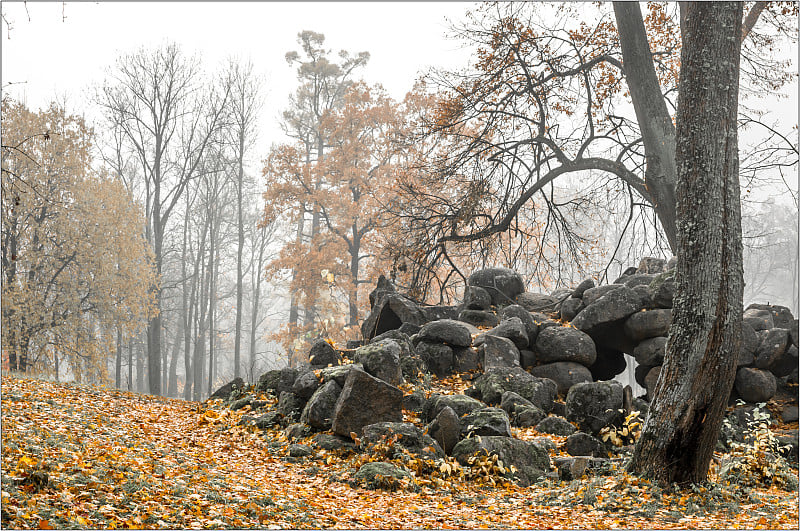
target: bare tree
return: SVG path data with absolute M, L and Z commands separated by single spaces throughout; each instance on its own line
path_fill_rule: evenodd
M 106 115 L 108 122 L 119 128 L 121 138 L 134 156 L 144 179 L 147 222 L 146 234 L 153 247 L 157 273 L 161 275 L 164 259 L 164 236 L 171 216 L 190 180 L 198 176 L 204 155 L 219 129 L 229 94 L 229 86 L 211 88 L 202 83 L 203 76 L 198 59 L 186 57 L 174 43 L 151 50 L 142 49 L 119 58 L 97 98 Z M 161 336 L 163 315 L 159 313 L 150 320 L 147 332 L 147 351 L 149 392 L 161 395 Z M 152 289 L 160 308 L 161 288 L 156 284 Z

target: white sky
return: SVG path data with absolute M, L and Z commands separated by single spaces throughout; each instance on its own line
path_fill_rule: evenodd
M 214 2 L 31 2 L 25 3 L 2 1 L 2 11 L 11 28 L 2 22 L 2 82 L 4 90 L 33 109 L 46 106 L 53 100 L 66 103 L 68 111 L 79 113 L 89 110 L 89 88 L 102 82 L 105 68 L 113 65 L 118 56 L 143 46 L 153 47 L 168 41 L 177 42 L 187 54 L 198 52 L 207 70 L 212 71 L 230 55 L 252 60 L 256 72 L 264 76 L 265 100 L 257 157 L 265 157 L 269 144 L 286 141 L 278 126 L 278 120 L 297 84 L 295 71 L 285 60 L 286 51 L 299 50 L 297 35 L 302 29 L 323 33 L 333 58 L 342 49 L 352 52 L 369 51 L 372 57 L 361 73 L 367 82 L 382 84 L 393 98 L 400 99 L 411 89 L 418 73 L 430 66 L 453 68 L 465 66 L 469 58 L 458 42 L 445 38 L 449 20 L 459 21 L 473 4 L 468 2 Z

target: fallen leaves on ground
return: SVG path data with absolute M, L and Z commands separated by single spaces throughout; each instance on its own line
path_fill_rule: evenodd
M 364 455 L 317 451 L 313 456 L 301 459 L 287 458 L 288 441 L 279 430 L 258 431 L 238 424 L 247 409 L 231 411 L 216 403 L 200 404 L 88 386 L 6 377 L 2 379 L 2 527 L 37 529 L 66 528 L 595 528 L 798 528 L 798 492 L 709 485 L 679 490 L 665 490 L 627 474 L 570 481 L 547 480 L 525 489 L 509 483 L 495 485 L 455 478 L 436 487 L 424 484 L 415 491 L 375 491 L 351 487 L 349 483 Z

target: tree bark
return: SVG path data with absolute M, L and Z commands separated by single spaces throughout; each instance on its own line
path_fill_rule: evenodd
M 743 285 L 737 122 L 739 65 L 739 38 L 741 30 L 742 4 L 737 2 L 690 2 L 686 6 L 677 118 L 677 246 L 676 288 L 672 321 L 665 359 L 641 437 L 637 443 L 630 469 L 635 473 L 652 477 L 664 483 L 698 483 L 705 480 L 735 375 L 740 339 Z
M 647 189 L 652 199 L 652 204 L 672 250 L 676 250 L 676 198 L 675 193 L 676 173 L 675 150 L 675 131 L 655 70 L 640 7 L 638 2 L 613 2 L 623 57 L 624 72 L 644 144 L 646 161 L 645 180 Z

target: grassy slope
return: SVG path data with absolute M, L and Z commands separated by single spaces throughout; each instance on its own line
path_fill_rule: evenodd
M 353 489 L 347 481 L 369 454 L 329 455 L 322 452 L 294 463 L 285 459 L 288 442 L 279 430 L 260 432 L 236 425 L 244 412 L 231 413 L 217 405 L 199 404 L 87 386 L 8 377 L 2 378 L 2 527 L 7 528 L 193 528 L 208 527 L 233 528 L 623 528 L 798 528 L 798 495 L 774 489 L 746 489 L 728 486 L 668 492 L 625 474 L 570 482 L 546 481 L 529 488 L 452 479 L 438 487 L 424 486 L 416 492 Z

